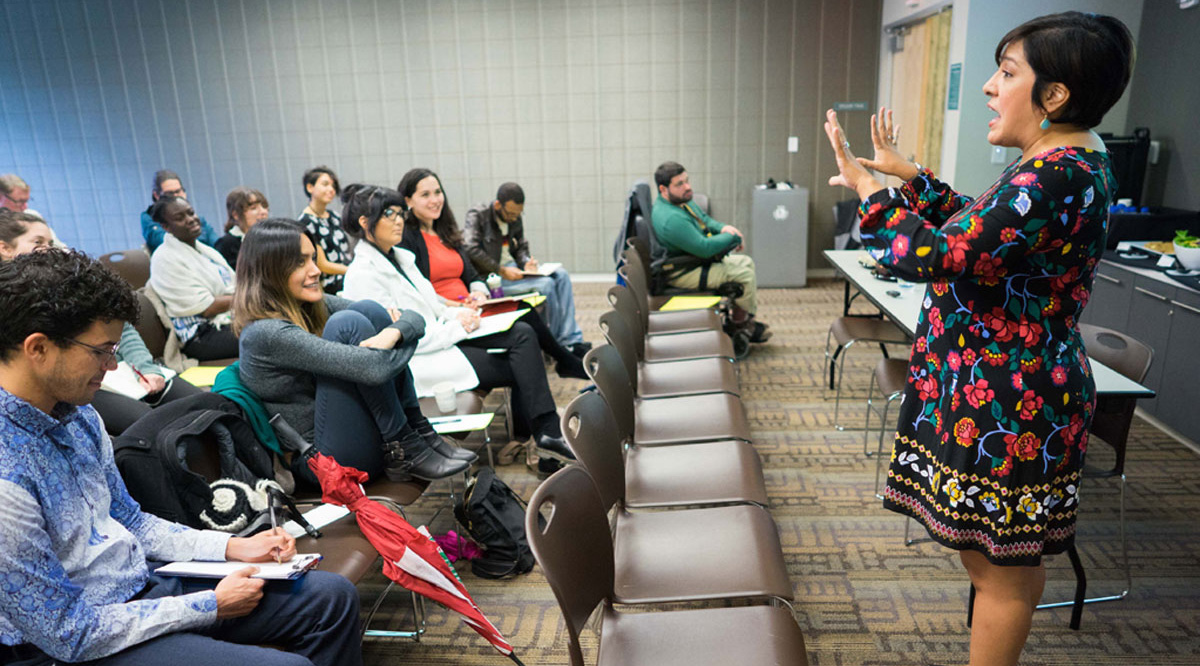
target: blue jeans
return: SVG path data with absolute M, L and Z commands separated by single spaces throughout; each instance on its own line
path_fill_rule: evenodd
M 225 666 L 231 664 L 252 664 L 256 666 L 362 666 L 359 626 L 359 605 L 357 589 L 342 576 L 324 571 L 312 571 L 296 581 L 268 581 L 264 588 L 264 596 L 254 611 L 245 617 L 221 620 L 205 630 L 168 634 L 142 643 L 111 656 L 83 663 L 94 666 L 147 666 L 165 664 L 185 666 Z M 220 581 L 152 576 L 149 589 L 143 598 L 175 596 L 212 588 Z M 263 644 L 276 646 L 286 651 L 258 646 Z
M 324 376 L 316 376 L 315 411 L 315 444 L 318 450 L 335 458 L 340 464 L 366 471 L 373 479 L 384 471 L 383 443 L 396 440 L 408 423 L 408 414 L 420 414 L 420 407 L 410 370 L 406 368 L 392 380 L 376 387 Z M 372 301 L 358 301 L 348 309 L 333 314 L 326 323 L 322 338 L 353 346 L 373 336 L 393 322 L 383 307 Z M 316 478 L 308 478 L 314 484 Z
M 548 277 L 532 277 L 514 281 L 502 280 L 502 289 L 505 295 L 513 295 L 536 291 L 546 296 L 546 323 L 557 341 L 564 346 L 572 345 L 583 341 L 583 334 L 575 319 L 575 308 L 572 285 L 569 275 L 564 269 L 559 268 Z M 516 266 L 510 262 L 508 266 Z

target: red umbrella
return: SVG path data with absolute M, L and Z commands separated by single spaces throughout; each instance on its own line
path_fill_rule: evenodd
M 385 560 L 383 571 L 385 575 L 402 586 L 429 598 L 462 615 L 464 621 L 502 653 L 518 664 L 522 663 L 513 653 L 513 648 L 476 605 L 437 544 L 426 534 L 421 533 L 400 516 L 376 501 L 366 497 L 361 485 L 369 478 L 365 472 L 338 464 L 332 457 L 319 453 L 308 460 L 308 465 L 320 481 L 324 502 L 344 506 L 356 514 L 361 531 Z

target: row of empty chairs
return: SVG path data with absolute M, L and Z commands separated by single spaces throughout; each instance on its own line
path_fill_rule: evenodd
M 597 664 L 807 664 L 804 640 L 790 607 L 794 596 L 776 526 L 770 515 L 760 459 L 751 442 L 731 347 L 713 310 L 657 313 L 646 289 L 648 275 L 636 249 L 629 248 L 623 270 L 626 285 L 609 289 L 610 310 L 599 321 L 609 344 L 592 348 L 583 362 L 597 390 L 582 393 L 568 405 L 562 418 L 564 435 L 580 463 L 557 472 L 540 486 L 530 501 L 525 524 L 532 547 L 563 612 L 570 641 L 569 652 L 573 666 L 584 666 L 580 635 L 589 617 L 602 606 Z M 618 607 L 654 605 L 654 612 L 619 612 Z

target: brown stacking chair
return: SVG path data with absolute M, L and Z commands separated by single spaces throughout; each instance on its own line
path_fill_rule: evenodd
M 885 439 L 896 432 L 895 419 L 889 420 L 888 415 L 893 402 L 902 397 L 906 381 L 909 365 L 907 361 L 902 359 L 882 358 L 874 370 L 868 395 L 867 410 L 864 428 L 864 454 L 869 457 L 874 455 L 876 459 L 875 482 L 875 494 L 878 499 L 882 499 L 880 484 Z M 879 416 L 878 439 L 876 450 L 872 452 L 867 448 L 871 432 L 870 418 L 873 413 Z M 882 407 L 877 409 L 875 405 L 875 390 L 877 386 L 883 397 Z
M 743 404 L 738 396 L 722 393 L 641 400 L 635 399 L 629 376 L 617 350 L 610 345 L 602 345 L 589 351 L 584 360 L 585 369 L 615 414 L 622 438 L 637 446 L 652 446 L 736 439 L 750 442 L 751 435 Z
M 740 395 L 738 366 L 722 358 L 708 358 L 649 364 L 638 362 L 636 341 L 632 329 L 619 312 L 612 310 L 600 316 L 600 326 L 608 343 L 616 348 L 632 381 L 635 395 L 644 398 L 655 398 L 723 392 L 735 395 Z
M 578 459 L 595 479 L 606 479 L 599 485 L 621 488 L 625 506 L 629 509 L 748 503 L 766 507 L 768 501 L 759 456 L 750 443 L 744 441 L 703 443 L 656 447 L 632 447 L 622 453 L 624 443 L 612 412 L 602 396 L 593 391 L 577 396 L 566 408 L 561 422 L 565 438 Z
M 135 291 L 146 285 L 150 276 L 150 256 L 144 248 L 135 248 L 106 254 L 99 257 L 100 263 L 110 268 L 126 281 Z
M 642 321 L 642 316 L 633 293 L 626 287 L 618 285 L 609 288 L 608 297 L 613 307 L 622 314 L 633 329 L 638 346 L 639 360 L 648 363 L 655 363 L 688 359 L 717 357 L 734 361 L 735 355 L 731 339 L 721 331 L 700 331 L 663 335 L 647 336 Z
M 834 320 L 829 329 L 825 347 L 825 357 L 829 370 L 829 389 L 835 391 L 835 406 L 833 418 L 834 427 L 838 430 L 853 430 L 857 428 L 843 426 L 840 421 L 840 405 L 843 396 L 844 366 L 846 357 L 851 348 L 859 343 L 874 343 L 878 345 L 884 358 L 888 358 L 888 351 L 886 345 L 910 345 L 911 341 L 907 334 L 891 321 L 874 316 L 852 315 L 844 315 Z
M 804 638 L 788 607 L 760 605 L 661 612 L 617 613 L 612 604 L 621 602 L 616 591 L 622 565 L 614 555 L 614 545 L 599 493 L 584 469 L 574 466 L 561 470 L 544 482 L 533 494 L 526 513 L 526 529 L 530 545 L 557 600 L 566 625 L 571 666 L 584 666 L 580 635 L 598 605 L 602 605 L 596 666 L 726 666 L 730 664 L 807 666 Z M 726 569 L 711 572 L 716 579 L 724 578 L 728 573 L 755 566 L 751 561 L 725 562 Z M 550 513 L 544 527 L 539 525 L 539 515 L 544 509 Z M 729 535 L 709 534 L 710 538 L 724 543 Z M 664 553 L 649 553 L 646 559 L 660 559 Z M 667 562 L 667 569 L 673 566 L 681 562 Z
M 652 305 L 649 284 L 649 274 L 643 270 L 645 265 L 639 258 L 638 250 L 630 246 L 625 252 L 627 264 L 617 271 L 625 280 L 628 287 L 633 291 L 641 308 L 646 330 L 649 335 L 668 334 L 684 332 L 722 329 L 722 321 L 720 316 L 713 308 L 671 311 L 661 311 Z

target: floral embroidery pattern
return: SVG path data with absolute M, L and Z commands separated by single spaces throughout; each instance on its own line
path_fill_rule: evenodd
M 1087 301 L 1107 230 L 1107 210 L 1113 187 L 1108 156 L 1083 149 L 1055 148 L 1027 162 L 1011 164 L 992 187 L 977 199 L 962 197 L 925 170 L 898 189 L 881 190 L 861 206 L 863 243 L 884 253 L 879 261 L 904 280 L 929 282 L 914 343 L 884 506 L 922 520 L 936 540 L 952 547 L 979 550 L 998 564 L 1036 565 L 1043 553 L 1063 552 L 1073 540 L 1078 472 L 1094 405 L 1094 384 L 1076 323 Z

